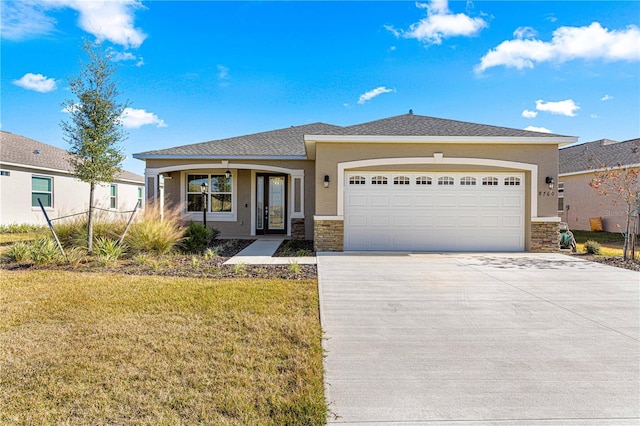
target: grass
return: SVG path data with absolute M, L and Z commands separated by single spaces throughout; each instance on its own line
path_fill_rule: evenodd
M 47 234 L 46 232 L 42 231 L 36 231 L 38 232 L 18 233 L 6 233 L 0 234 L 0 245 L 6 245 L 21 241 L 29 241 L 34 240 Z M 48 235 L 50 235 L 49 231 Z
M 589 240 L 598 242 L 601 246 L 601 256 L 616 256 L 621 257 L 623 254 L 624 237 L 619 233 L 596 232 L 584 231 L 578 231 L 572 230 L 577 243 L 577 251 L 581 253 L 585 252 L 584 243 Z M 640 258 L 640 248 L 637 247 L 636 254 L 636 258 Z
M 216 280 L 158 277 L 141 277 L 111 274 L 102 275 L 59 271 L 4 271 L 0 283 L 0 424 L 217 424 L 221 425 L 268 424 L 320 425 L 325 423 L 326 407 L 323 395 L 321 333 L 318 317 L 318 300 L 314 281 L 256 280 Z

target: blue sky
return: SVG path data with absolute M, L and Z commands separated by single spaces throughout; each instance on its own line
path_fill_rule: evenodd
M 142 175 L 145 163 L 131 158 L 132 153 L 317 122 L 350 125 L 406 113 L 412 108 L 415 114 L 523 129 L 527 128 L 580 137 L 580 143 L 603 138 L 625 140 L 640 137 L 640 2 L 547 1 L 403 2 L 227 2 L 34 0 L 2 3 L 1 60 L 1 129 L 67 149 L 59 124 L 68 117 L 60 104 L 71 97 L 67 81 L 79 72 L 82 38 L 101 40 L 119 64 L 118 79 L 123 98 L 132 103 L 123 120 L 129 137 L 123 144 L 127 157 L 124 168 Z

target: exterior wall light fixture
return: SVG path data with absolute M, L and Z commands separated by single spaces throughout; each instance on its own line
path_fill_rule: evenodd
M 545 180 L 545 183 L 548 184 L 549 189 L 552 190 L 554 187 L 554 181 L 553 177 L 549 176 L 547 176 Z
M 330 180 L 329 175 L 325 175 L 324 178 L 323 184 L 324 188 L 328 188 L 329 186 Z

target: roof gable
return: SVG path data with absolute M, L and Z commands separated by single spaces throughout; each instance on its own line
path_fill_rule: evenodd
M 10 163 L 36 169 L 44 169 L 55 170 L 73 173 L 74 169 L 70 161 L 71 156 L 66 150 L 59 148 L 19 135 L 4 131 L 0 131 L 1 146 L 0 155 L 0 163 Z M 118 177 L 121 180 L 126 180 L 144 183 L 144 177 L 127 171 L 122 170 Z
M 603 139 L 560 149 L 559 156 L 559 174 L 573 173 L 592 170 L 600 168 L 604 165 L 611 167 L 622 165 L 640 164 L 640 138 L 619 142 L 607 139 Z

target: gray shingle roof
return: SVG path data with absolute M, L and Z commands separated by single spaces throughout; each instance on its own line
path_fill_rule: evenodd
M 604 164 L 611 167 L 621 165 L 640 164 L 640 138 L 621 142 L 605 139 L 594 141 L 560 149 L 559 156 L 559 170 L 560 174 L 579 172 L 600 168 Z
M 135 155 L 143 158 L 149 156 L 161 155 L 192 156 L 305 156 L 304 135 L 309 134 L 335 134 L 341 127 L 322 123 L 311 124 L 252 134 L 248 135 L 181 146 L 166 149 L 143 152 Z
M 70 162 L 70 154 L 65 150 L 19 135 L 4 131 L 0 131 L 0 163 L 12 163 L 36 168 L 40 168 L 60 170 L 69 172 L 73 172 L 73 167 Z M 144 177 L 127 171 L 123 170 L 118 177 L 120 179 L 144 183 Z
M 348 135 L 395 136 L 458 136 L 481 137 L 563 137 L 560 135 L 528 131 L 524 130 L 488 125 L 410 114 L 406 114 L 398 116 L 382 119 L 342 128 L 342 134 Z
M 397 116 L 346 127 L 337 126 L 323 123 L 317 123 L 223 139 L 134 154 L 135 158 L 171 157 L 242 156 L 251 157 L 274 156 L 305 156 L 304 135 L 334 135 L 347 136 L 351 135 L 388 136 L 458 136 L 481 137 L 564 137 L 556 134 L 533 132 L 516 129 L 457 121 L 410 114 Z

